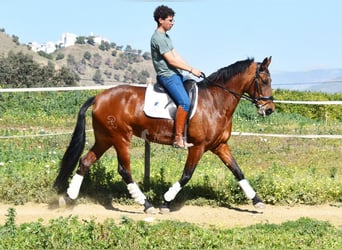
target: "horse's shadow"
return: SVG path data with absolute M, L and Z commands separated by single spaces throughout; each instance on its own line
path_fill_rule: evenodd
M 263 212 L 259 210 L 259 211 L 255 209 L 241 208 L 237 206 L 235 206 L 228 204 L 224 204 L 226 205 L 220 205 L 220 207 L 222 207 L 226 208 L 230 210 L 232 210 L 243 213 L 254 214 L 263 214 Z M 182 200 L 180 201 L 176 201 L 170 205 L 170 212 L 174 212 L 179 211 L 187 204 L 186 200 Z
M 244 213 L 255 214 L 263 214 L 263 212 L 261 211 L 256 210 L 244 209 L 237 207 L 236 207 L 229 205 L 224 206 L 228 209 L 234 210 L 238 212 Z
M 48 202 L 48 209 L 53 210 L 57 210 L 63 208 L 69 210 L 73 210 L 73 208 L 82 203 L 76 200 L 69 200 L 65 198 L 65 195 L 60 195 L 57 197 L 55 197 Z M 86 198 L 89 199 L 93 201 L 94 203 L 99 204 L 105 208 L 106 210 L 110 210 L 114 212 L 117 212 L 131 214 L 141 214 L 144 212 L 142 211 L 135 211 L 122 209 L 117 207 L 113 206 L 112 199 L 109 198 L 104 200 L 105 199 L 96 199 L 89 197 Z
M 81 189 L 80 198 L 88 199 L 98 204 L 102 205 L 105 209 L 117 212 L 132 214 L 140 214 L 144 211 L 134 211 L 120 208 L 113 205 L 113 201 L 123 198 L 124 199 L 130 198 L 126 185 L 122 181 L 118 181 L 111 184 L 109 188 L 101 189 L 90 187 Z M 175 200 L 170 203 L 170 212 L 174 212 L 179 211 L 192 200 L 200 199 L 217 200 L 222 200 L 222 197 L 218 197 L 217 191 L 213 190 L 210 186 L 203 186 L 198 185 L 194 186 L 186 186 L 177 196 Z M 152 189 L 157 194 L 151 201 L 156 208 L 160 208 L 163 202 L 162 198 L 164 193 L 168 188 L 170 184 L 168 183 L 158 183 L 154 182 L 144 186 L 146 190 Z M 224 207 L 230 210 L 234 210 L 238 212 L 252 214 L 261 214 L 264 212 L 253 209 L 243 208 L 229 204 L 215 204 L 221 207 Z M 50 209 L 57 209 L 61 207 L 60 203 L 61 196 L 55 198 L 48 204 Z M 78 200 L 74 201 L 68 200 L 66 208 L 71 209 L 81 203 Z

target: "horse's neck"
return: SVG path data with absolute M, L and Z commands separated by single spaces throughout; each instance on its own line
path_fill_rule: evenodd
M 255 75 L 255 65 L 251 65 L 247 71 L 245 73 L 237 75 L 238 76 L 233 77 L 230 82 L 226 83 L 225 86 L 233 92 L 234 92 L 237 97 L 241 98 L 241 96 L 250 91 L 252 86 Z
M 233 88 L 229 86 L 221 85 L 225 88 L 216 88 L 218 87 L 213 88 L 212 93 L 211 91 L 213 102 L 214 102 L 214 106 L 217 106 L 219 112 L 224 113 L 225 116 L 230 115 L 230 113 L 233 113 L 239 102 L 241 98 L 240 91 L 237 89 Z
M 230 106 L 229 110 L 232 110 L 232 114 L 234 112 L 242 96 L 245 92 L 246 91 L 248 91 L 249 85 L 253 80 L 253 75 L 249 74 L 245 75 L 239 75 L 235 77 L 228 83 L 224 84 L 226 91 L 220 91 L 225 93 L 219 93 L 223 96 L 222 100 L 226 103 L 223 104 Z

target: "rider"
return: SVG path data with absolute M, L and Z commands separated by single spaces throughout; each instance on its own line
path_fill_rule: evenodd
M 175 120 L 175 139 L 172 145 L 177 148 L 186 148 L 194 145 L 186 142 L 183 137 L 184 129 L 190 107 L 190 99 L 184 87 L 183 83 L 185 79 L 182 74 L 182 70 L 187 71 L 197 77 L 201 76 L 201 71 L 195 68 L 193 68 L 178 54 L 173 46 L 170 36 L 165 32 L 170 31 L 174 24 L 174 18 L 175 12 L 167 6 L 161 5 L 154 10 L 154 19 L 157 23 L 157 28 L 151 38 L 151 51 L 153 64 L 157 75 L 157 81 L 161 83 L 165 87 L 177 106 L 177 110 Z

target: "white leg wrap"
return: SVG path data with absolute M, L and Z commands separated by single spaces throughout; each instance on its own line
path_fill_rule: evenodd
M 173 200 L 177 194 L 181 189 L 180 183 L 179 182 L 175 182 L 177 183 L 174 183 L 172 187 L 170 187 L 168 191 L 164 194 L 164 200 L 168 202 Z
M 78 196 L 81 185 L 84 177 L 78 174 L 75 174 L 72 179 L 67 190 L 67 192 L 68 196 L 72 199 L 76 199 Z
M 127 185 L 128 190 L 134 200 L 138 203 L 142 205 L 144 205 L 146 198 L 146 197 L 142 192 L 136 183 L 131 183 Z
M 249 180 L 244 179 L 238 182 L 238 183 L 240 187 L 241 187 L 245 194 L 248 199 L 253 199 L 255 197 L 256 193 L 250 185 L 248 181 Z

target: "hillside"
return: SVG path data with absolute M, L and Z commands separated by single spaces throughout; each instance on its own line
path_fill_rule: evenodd
M 78 44 L 65 48 L 59 49 L 51 54 L 37 53 L 30 50 L 29 46 L 25 45 L 19 45 L 13 41 L 13 38 L 0 31 L 0 56 L 5 58 L 10 50 L 16 53 L 20 52 L 32 56 L 34 61 L 42 65 L 47 65 L 50 61 L 57 70 L 65 66 L 75 72 L 80 78 L 78 85 L 82 86 L 99 84 L 104 85 L 108 85 L 118 83 L 145 83 L 151 79 L 155 79 L 155 75 L 152 62 L 148 57 L 143 58 L 143 52 L 131 48 L 124 50 L 113 48 L 108 48 L 108 50 L 101 50 L 98 44 L 93 45 L 87 44 Z
M 14 38 L 0 31 L 0 57 L 6 57 L 9 51 L 16 53 L 20 52 L 32 56 L 33 60 L 41 65 L 47 65 L 50 63 L 57 70 L 61 69 L 63 66 L 69 68 L 79 76 L 80 80 L 77 84 L 81 86 L 101 84 L 102 85 L 109 85 L 119 83 L 145 83 L 151 81 L 155 81 L 155 74 L 151 60 L 143 55 L 146 53 L 136 49 L 119 46 L 115 48 L 107 47 L 106 50 L 101 50 L 98 44 L 93 45 L 87 44 L 78 44 L 65 48 L 60 49 L 51 54 L 39 54 L 31 50 L 28 45 L 21 45 L 15 42 Z M 300 72 L 276 72 L 272 73 L 273 85 L 273 89 L 282 89 L 302 91 L 308 91 L 332 93 L 342 93 L 342 69 L 325 69 L 323 70 L 315 70 Z
M 103 82 L 102 84 L 114 84 L 118 82 L 133 83 L 146 83 L 147 78 L 156 78 L 151 60 L 146 60 L 139 54 L 134 51 L 120 51 L 113 49 L 106 51 L 99 49 L 98 45 L 82 44 L 76 44 L 76 45 L 61 49 L 52 54 L 54 58 L 58 58 L 58 55 L 63 55 L 63 58 L 59 60 L 55 60 L 56 67 L 59 68 L 65 66 L 74 70 L 80 77 L 80 85 L 90 85 L 97 84 L 93 79 L 97 71 L 100 72 Z
M 16 52 L 14 53 L 22 52 L 29 55 L 33 57 L 34 60 L 38 63 L 43 65 L 47 65 L 49 60 L 46 58 L 40 56 L 36 53 L 30 50 L 28 46 L 24 45 L 18 45 L 13 41 L 11 37 L 2 32 L 0 32 L 0 57 L 5 56 L 7 56 L 8 52 L 11 51 Z

